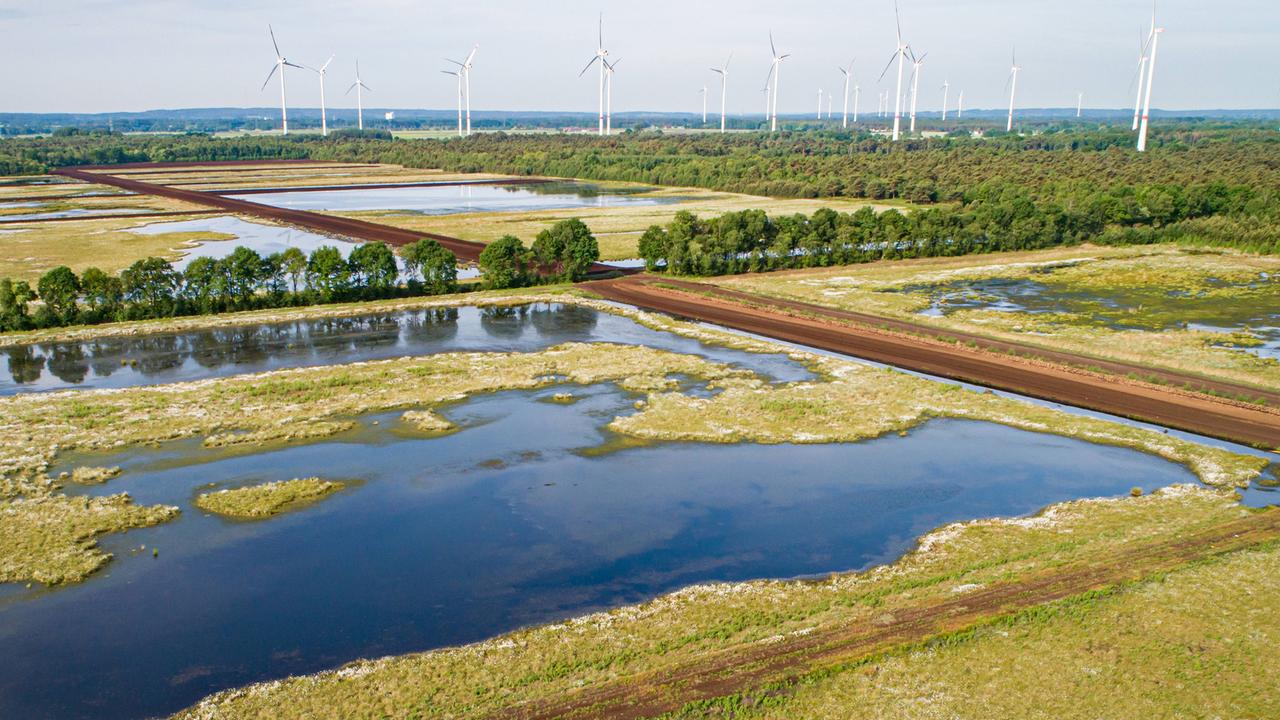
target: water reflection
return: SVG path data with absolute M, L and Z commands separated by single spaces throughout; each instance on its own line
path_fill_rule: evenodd
M 46 343 L 6 347 L 9 375 L 0 379 L 0 395 L 57 389 L 123 387 L 184 381 L 286 368 L 333 364 L 455 351 L 530 351 L 569 341 L 642 344 L 683 352 L 694 352 L 749 367 L 782 380 L 807 378 L 809 373 L 783 356 L 760 356 L 710 346 L 644 328 L 630 320 L 573 305 L 537 304 L 511 307 L 443 308 L 229 327 L 182 333 L 99 339 L 80 343 Z

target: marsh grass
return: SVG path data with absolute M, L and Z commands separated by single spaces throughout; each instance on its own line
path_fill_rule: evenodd
M 267 483 L 263 484 L 201 493 L 194 500 L 195 506 L 208 512 L 227 517 L 242 519 L 265 519 L 286 512 L 300 509 L 314 504 L 346 487 L 346 483 L 311 478 Z

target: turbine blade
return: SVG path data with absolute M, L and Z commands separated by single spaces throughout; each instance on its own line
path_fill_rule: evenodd
M 579 77 L 583 76 L 587 70 L 589 70 L 596 62 L 600 60 L 600 56 L 598 55 L 593 57 L 587 65 L 583 69 L 580 73 Z
M 282 64 L 284 65 L 300 69 L 307 69 L 302 66 L 291 62 L 287 61 Z
M 320 69 L 321 73 L 325 72 L 331 63 L 332 63 L 336 56 L 331 55 L 331 56 L 324 64 Z
M 734 53 L 732 51 L 728 57 L 724 66 L 726 73 L 733 58 Z
M 371 92 L 373 92 L 372 88 L 361 82 L 360 85 L 364 90 Z
M 353 83 L 347 90 L 345 94 L 350 95 L 351 91 L 355 89 L 359 83 Z
M 279 64 L 275 64 L 277 65 L 273 65 L 272 69 L 264 81 L 260 90 L 264 90 L 267 84 L 268 84 L 279 68 Z
M 778 55 L 772 34 L 770 30 L 769 36 L 771 48 L 772 56 L 777 59 Z
M 894 53 L 894 54 L 886 65 L 878 81 L 883 80 L 885 76 L 889 70 L 892 66 L 894 61 L 898 59 L 900 51 Z
M 477 43 L 473 48 L 470 53 L 467 57 L 465 63 L 467 67 L 471 66 L 473 60 L 478 51 L 479 47 Z
M 269 31 L 277 57 L 280 57 L 281 55 L 274 33 L 272 26 L 269 23 Z
M 929 53 L 927 52 L 923 55 L 918 58 L 917 63 L 922 65 L 924 63 L 925 59 Z
M 895 7 L 895 18 L 898 43 L 900 47 L 902 34 L 901 29 L 900 14 L 898 2 L 895 0 L 894 9 Z
M 603 36 L 603 13 L 601 12 L 599 16 L 598 39 L 598 49 L 604 49 Z

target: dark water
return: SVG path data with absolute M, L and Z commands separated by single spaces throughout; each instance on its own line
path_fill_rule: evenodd
M 1050 503 L 1085 496 L 1121 495 L 1137 484 L 1148 490 L 1195 478 L 1181 467 L 1140 453 L 976 422 L 934 421 L 910 434 L 856 444 L 801 446 L 662 444 L 595 457 L 577 451 L 610 441 L 602 427 L 611 417 L 629 412 L 632 398 L 610 386 L 571 389 L 581 400 L 570 406 L 542 402 L 560 389 L 482 396 L 446 413 L 465 428 L 449 438 L 412 439 L 400 432 L 395 414 L 366 419 L 363 427 L 333 441 L 242 456 L 186 443 L 94 461 L 121 463 L 126 475 L 90 493 L 130 492 L 140 503 L 173 503 L 185 511 L 175 523 L 105 539 L 117 560 L 83 584 L 52 591 L 9 589 L 0 599 L 0 717 L 130 718 L 175 711 L 218 689 L 334 667 L 347 661 L 480 640 L 508 630 L 638 601 L 697 582 L 819 574 L 890 561 L 911 547 L 916 536 L 952 520 L 1030 513 Z M 314 475 L 360 480 L 359 484 L 307 510 L 260 523 L 229 523 L 194 510 L 190 499 L 205 483 L 232 485 Z
M 541 304 L 516 308 L 464 308 L 386 313 L 352 317 L 242 326 L 185 333 L 99 339 L 87 342 L 49 343 L 1 348 L 0 356 L 7 360 L 8 375 L 0 375 L 0 395 L 74 388 L 112 388 L 169 383 L 295 367 L 314 366 L 454 351 L 532 351 L 571 341 L 635 344 L 703 355 L 713 359 L 745 366 L 780 380 L 806 379 L 810 373 L 783 356 L 749 354 L 647 329 L 626 318 L 575 306 Z
M 1257 291 L 1227 300 L 1217 297 L 1168 290 L 1162 287 L 1142 288 L 1115 288 L 1102 292 L 1071 290 L 1056 284 L 1027 279 L 989 279 L 903 287 L 902 292 L 926 292 L 933 303 L 924 314 L 941 316 L 968 309 L 980 309 L 1037 314 L 1068 313 L 1078 315 L 1094 325 L 1115 329 L 1162 330 L 1186 328 L 1228 332 L 1248 329 L 1264 343 L 1260 346 L 1243 348 L 1265 357 L 1280 359 L 1280 281 L 1262 272 L 1256 282 L 1243 287 Z
M 356 211 L 385 210 L 427 215 L 445 215 L 481 212 L 506 212 L 560 209 L 658 205 L 679 202 L 681 198 L 644 196 L 632 188 L 616 188 L 576 182 L 558 182 L 539 185 L 493 185 L 425 186 L 395 188 L 273 193 L 240 197 L 244 199 L 283 208 L 312 211 Z

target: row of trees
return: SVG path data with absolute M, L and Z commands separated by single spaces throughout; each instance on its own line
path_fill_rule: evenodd
M 141 259 L 114 276 L 92 266 L 79 275 L 64 266 L 46 272 L 33 289 L 28 282 L 0 278 L 0 331 L 199 314 L 270 307 L 393 297 L 401 295 L 443 294 L 458 291 L 456 257 L 434 240 L 424 239 L 402 249 L 402 262 L 398 264 L 394 253 L 382 243 L 361 244 L 345 258 L 336 246 L 319 247 L 308 256 L 295 247 L 264 257 L 250 248 L 238 247 L 225 259 L 195 258 L 180 272 L 162 258 Z M 33 313 L 29 307 L 36 299 L 42 302 Z
M 559 222 L 538 234 L 531 248 L 527 248 L 518 238 L 508 235 L 487 246 L 480 255 L 478 263 L 485 287 L 492 289 L 506 289 L 540 283 L 571 282 L 581 281 L 600 258 L 597 240 L 586 225 L 577 218 Z

